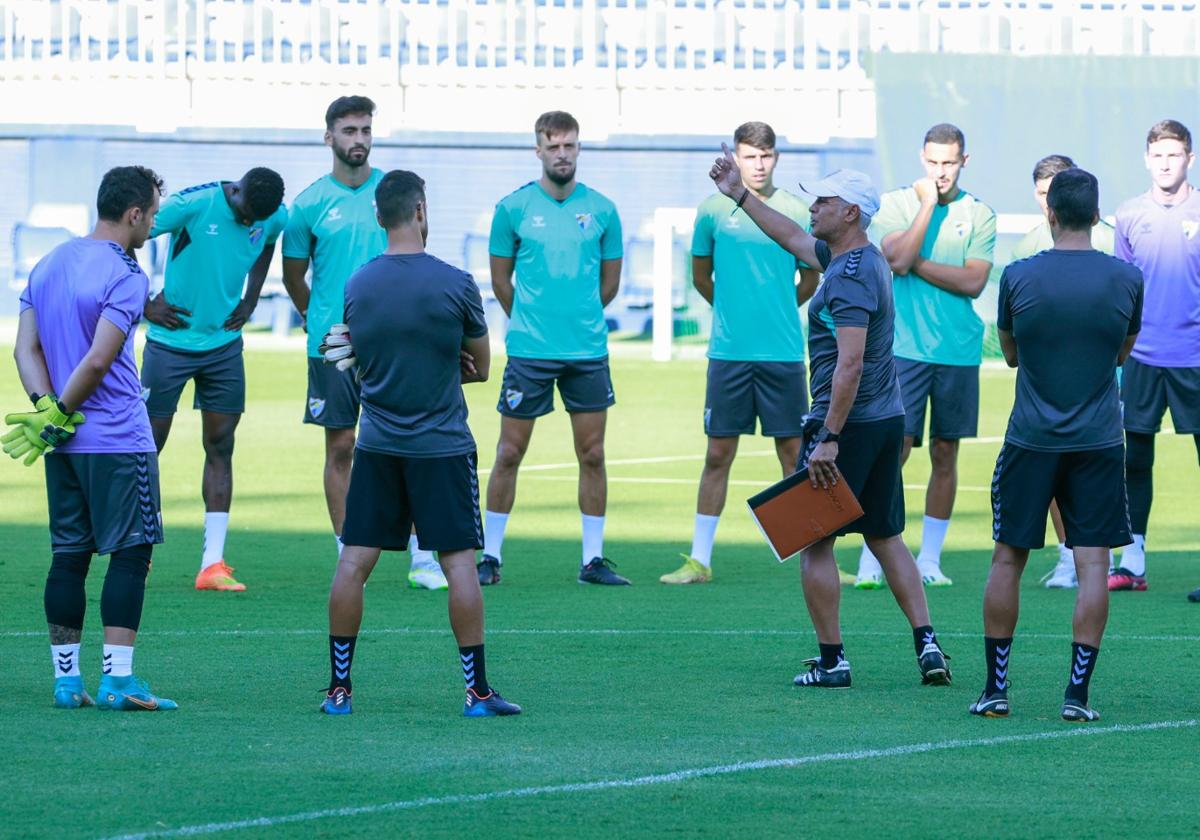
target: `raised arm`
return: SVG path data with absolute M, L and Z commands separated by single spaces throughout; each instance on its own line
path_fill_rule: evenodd
M 723 155 L 715 161 L 710 171 L 710 176 L 720 191 L 737 202 L 739 206 L 766 235 L 798 259 L 812 266 L 820 265 L 815 248 L 817 240 L 793 220 L 771 208 L 751 193 L 743 183 L 732 154 L 727 145 L 722 143 Z
M 906 230 L 894 230 L 881 240 L 881 250 L 895 274 L 907 274 L 913 271 L 915 262 L 919 257 L 921 248 L 934 210 L 937 205 L 937 187 L 933 179 L 924 178 L 914 182 L 913 187 L 920 202 L 918 212 Z

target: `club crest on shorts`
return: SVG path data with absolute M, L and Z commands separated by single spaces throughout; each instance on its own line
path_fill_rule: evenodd
M 586 231 L 592 223 L 592 214 L 588 213 L 577 213 L 575 217 L 579 226 L 582 231 Z
M 963 221 L 958 221 L 954 223 L 953 228 L 956 234 L 960 238 L 964 238 L 970 234 L 973 225 L 969 222 Z
M 524 395 L 521 391 L 513 389 L 506 389 L 505 394 L 505 401 L 508 407 L 515 410 L 523 400 Z
M 1194 220 L 1184 220 L 1182 223 L 1182 230 L 1186 239 L 1192 240 L 1200 229 L 1200 221 Z
M 322 414 L 326 404 L 326 400 L 322 399 L 310 398 L 308 401 L 309 412 L 314 419 L 319 417 Z
M 264 229 L 261 227 L 254 227 L 249 232 L 248 238 L 252 245 L 257 245 L 262 240 L 264 233 Z

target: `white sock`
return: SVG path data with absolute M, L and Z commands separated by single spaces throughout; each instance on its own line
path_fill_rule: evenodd
M 591 516 L 581 513 L 582 527 L 582 552 L 583 558 L 580 565 L 585 565 L 594 559 L 603 556 L 603 534 L 605 522 L 605 516 Z
M 1060 561 L 1070 557 L 1073 561 L 1073 550 L 1068 548 L 1064 543 L 1060 542 L 1058 545 L 1058 550 Z
M 857 576 L 860 580 L 875 577 L 882 577 L 882 569 L 877 558 L 873 554 L 867 545 L 864 543 L 860 556 Z
M 341 552 L 344 547 L 344 544 L 341 536 L 334 534 L 335 538 L 337 554 L 340 559 Z
M 104 644 L 103 649 L 103 658 L 102 669 L 104 674 L 116 677 L 131 676 L 134 647 L 127 646 Z
M 485 514 L 485 539 L 484 554 L 494 558 L 499 562 L 501 559 L 501 551 L 509 515 L 505 513 L 499 513 L 488 510 Z
M 432 551 L 426 550 L 420 548 L 417 535 L 415 533 L 410 536 L 409 547 L 411 559 L 411 568 L 427 570 L 441 569 Z
M 919 560 L 940 564 L 942 550 L 950 520 L 937 518 L 925 515 L 923 519 L 923 531 L 921 548 L 918 556 Z
M 204 545 L 201 566 L 201 570 L 205 569 L 222 561 L 229 519 L 229 512 L 206 512 L 204 522 Z
M 52 660 L 56 678 L 63 677 L 80 676 L 79 657 L 80 643 L 60 645 L 51 645 Z
M 1124 549 L 1120 563 L 1121 567 L 1138 576 L 1144 576 L 1146 563 L 1145 554 L 1145 535 L 1133 534 L 1133 544 Z
M 720 515 L 706 515 L 697 513 L 695 517 L 694 533 L 691 552 L 690 556 L 707 568 L 711 567 L 711 555 Z

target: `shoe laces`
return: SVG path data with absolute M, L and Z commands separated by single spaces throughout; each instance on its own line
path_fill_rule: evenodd
M 607 568 L 611 570 L 617 567 L 616 563 L 605 557 L 595 557 L 585 566 L 594 568 L 603 567 Z

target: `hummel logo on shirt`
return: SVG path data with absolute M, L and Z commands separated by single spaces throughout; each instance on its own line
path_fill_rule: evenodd
M 535 228 L 541 228 L 545 227 L 545 221 L 543 216 L 536 216 L 536 215 L 532 217 L 532 221 L 531 226 Z
M 337 207 L 332 207 L 326 215 L 326 221 L 335 221 L 341 219 L 340 209 Z
M 206 233 L 211 236 L 218 236 L 218 225 L 214 223 L 209 223 Z

